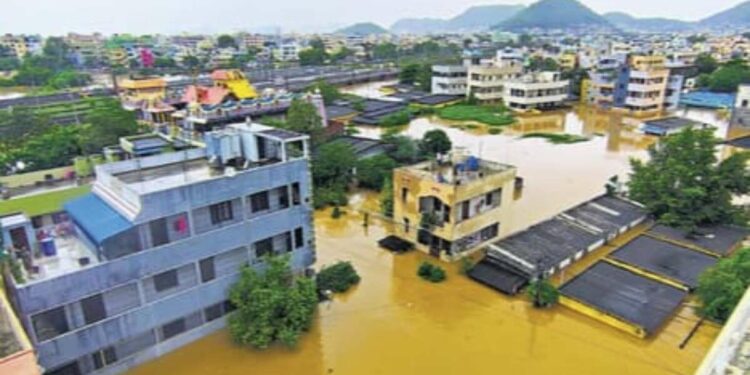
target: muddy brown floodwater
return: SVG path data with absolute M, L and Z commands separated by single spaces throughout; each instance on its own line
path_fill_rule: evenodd
M 424 282 L 416 276 L 417 265 L 427 256 L 415 253 L 397 256 L 380 249 L 375 242 L 388 233 L 390 224 L 372 220 L 368 229 L 362 226 L 362 211 L 377 211 L 377 197 L 374 193 L 356 192 L 344 217 L 331 220 L 329 211 L 318 211 L 315 216 L 318 256 L 316 268 L 340 260 L 352 261 L 363 281 L 347 293 L 319 306 L 313 329 L 302 337 L 296 350 L 277 347 L 261 351 L 234 346 L 223 330 L 133 370 L 132 375 L 165 374 L 469 374 L 692 374 L 720 330 L 711 324 L 702 326 L 684 349 L 677 348 L 697 320 L 687 305 L 660 331 L 648 340 L 638 339 L 559 305 L 548 310 L 534 310 L 524 297 L 505 297 L 460 275 L 456 265 L 448 265 L 448 281 L 438 285 Z M 455 145 L 484 158 L 515 165 L 526 183 L 520 198 L 514 202 L 512 223 L 502 223 L 503 234 L 518 231 L 602 192 L 605 181 L 615 174 L 626 177 L 630 157 L 643 158 L 654 138 L 637 133 L 634 120 L 590 108 L 582 107 L 560 112 L 522 116 L 518 123 L 503 130 L 502 134 L 490 135 L 484 127 L 440 121 L 434 118 L 417 119 L 400 131 L 416 138 L 432 128 L 445 129 Z M 567 133 L 591 137 L 587 142 L 555 146 L 542 139 L 520 139 L 521 134 L 533 131 Z M 719 113 L 691 110 L 679 114 L 717 126 L 717 134 L 723 137 L 728 130 Z M 378 137 L 381 129 L 364 128 L 360 136 Z M 352 89 L 378 95 L 377 84 Z M 575 272 L 594 260 L 589 258 L 569 270 Z M 599 253 L 613 250 L 610 245 Z

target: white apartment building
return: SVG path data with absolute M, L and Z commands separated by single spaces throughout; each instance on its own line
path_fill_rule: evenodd
M 569 90 L 569 81 L 561 79 L 560 72 L 539 72 L 526 74 L 518 79 L 508 81 L 504 83 L 504 93 L 503 100 L 508 107 L 515 110 L 523 111 L 533 109 L 541 109 L 558 107 L 567 99 Z

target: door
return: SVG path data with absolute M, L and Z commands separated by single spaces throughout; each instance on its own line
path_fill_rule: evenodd
M 29 250 L 30 246 L 28 240 L 25 227 L 19 227 L 10 230 L 10 235 L 12 244 L 15 248 Z

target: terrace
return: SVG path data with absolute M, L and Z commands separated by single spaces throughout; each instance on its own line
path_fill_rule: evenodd
M 405 167 L 404 168 L 408 173 L 421 179 L 427 180 L 431 180 L 437 183 L 457 186 L 470 184 L 495 175 L 514 170 L 515 167 L 508 165 L 480 159 L 470 156 L 461 161 L 451 161 L 435 162 L 429 161 Z

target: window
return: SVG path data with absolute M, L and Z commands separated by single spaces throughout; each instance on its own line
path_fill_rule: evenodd
M 298 183 L 293 183 L 292 186 L 292 203 L 293 205 L 297 205 L 301 204 L 301 197 L 300 184 Z
M 278 194 L 278 197 L 279 205 L 281 209 L 285 209 L 289 207 L 289 192 L 287 186 L 283 186 L 276 189 Z
M 304 238 L 303 229 L 304 228 L 300 227 L 296 228 L 294 232 L 294 236 L 295 248 L 300 248 L 304 246 Z
M 154 220 L 149 223 L 150 232 L 151 232 L 152 243 L 153 247 L 157 247 L 169 243 L 169 238 L 167 228 L 167 222 L 165 218 Z
M 81 307 L 83 312 L 84 318 L 86 324 L 91 324 L 98 321 L 105 319 L 107 316 L 103 298 L 101 294 L 95 295 L 81 300 Z
M 77 361 L 73 361 L 54 370 L 45 372 L 46 375 L 82 375 L 79 367 Z
M 37 338 L 37 342 L 41 342 L 55 337 L 69 331 L 69 327 L 65 313 L 64 307 L 59 307 L 34 315 L 32 318 L 32 323 Z
M 155 275 L 153 279 L 155 290 L 159 292 L 178 286 L 178 279 L 177 270 L 176 269 L 168 271 Z
M 491 193 L 487 193 L 485 197 L 485 205 L 490 206 L 494 205 L 493 204 L 493 192 L 489 192 Z
M 470 211 L 470 203 L 469 201 L 466 201 L 462 202 L 462 209 L 461 218 L 462 220 L 466 220 L 469 219 Z
M 180 319 L 173 321 L 162 326 L 161 331 L 162 331 L 162 335 L 163 341 L 183 333 L 186 329 L 186 327 L 184 318 L 180 318 Z
M 269 205 L 268 192 L 264 190 L 264 192 L 255 193 L 250 196 L 251 206 L 251 212 L 254 213 L 264 211 L 269 209 Z
M 100 369 L 117 361 L 117 356 L 114 347 L 111 346 L 96 352 L 92 354 L 92 358 L 94 365 L 95 369 Z
M 219 303 L 208 307 L 204 309 L 205 319 L 206 322 L 209 322 L 215 320 L 219 318 L 223 315 L 222 311 L 223 303 Z
M 211 205 L 210 209 L 211 222 L 214 226 L 223 222 L 229 221 L 233 219 L 232 201 L 226 201 L 217 204 Z
M 407 201 L 408 193 L 409 192 L 407 188 L 402 188 L 401 200 L 405 203 Z
M 271 255 L 273 252 L 273 243 L 272 238 L 267 238 L 259 241 L 254 244 L 255 247 L 256 257 L 260 258 L 266 255 Z
M 201 282 L 205 283 L 214 279 L 215 279 L 215 272 L 214 257 L 210 257 L 205 259 L 204 259 L 199 262 L 199 266 L 201 274 Z
M 230 300 L 226 300 L 223 304 L 223 306 L 225 314 L 227 314 L 235 310 L 236 308 L 231 302 Z

